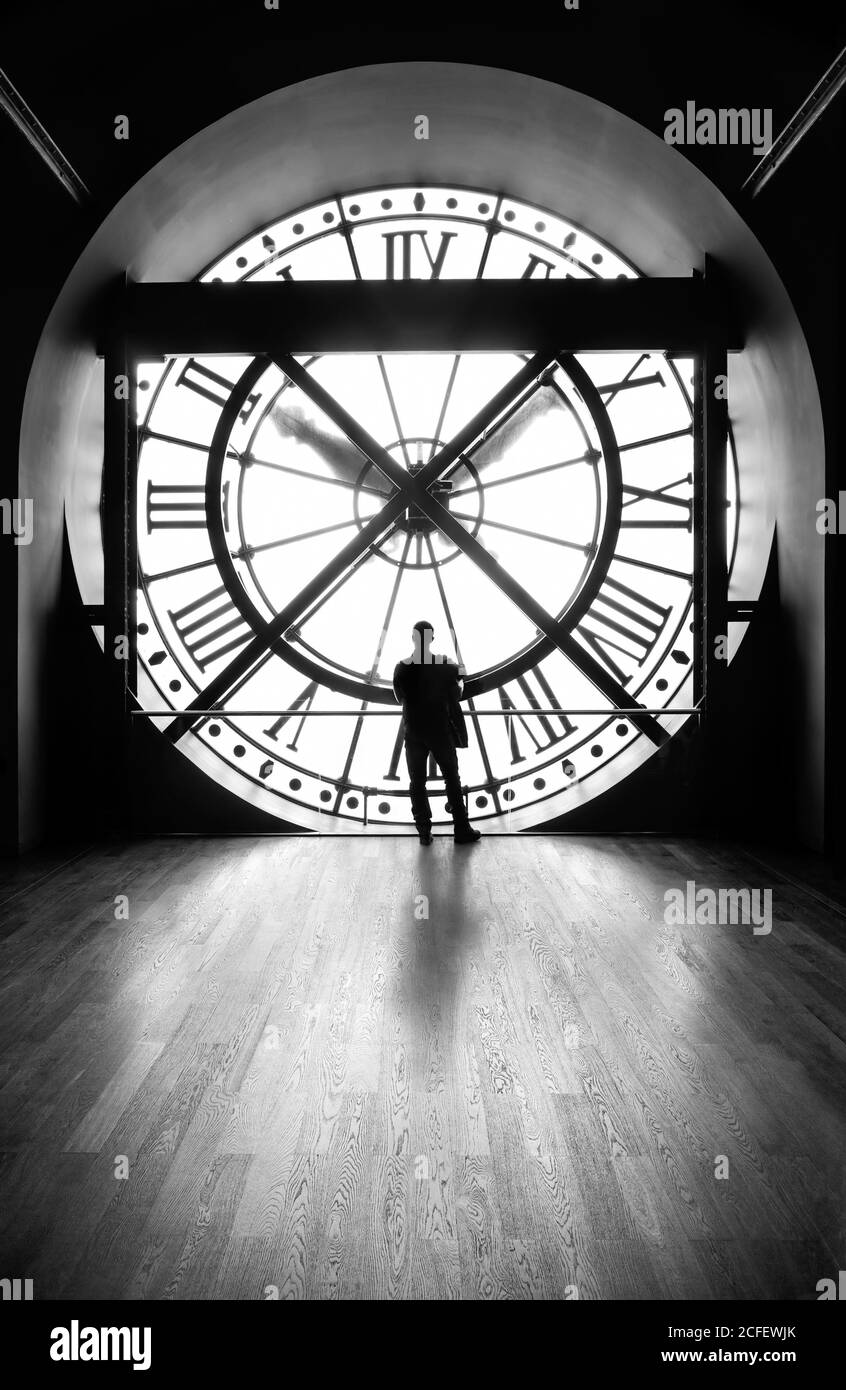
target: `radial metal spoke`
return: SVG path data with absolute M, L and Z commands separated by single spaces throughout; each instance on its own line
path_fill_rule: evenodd
M 167 579 L 208 567 L 216 563 L 214 557 L 210 558 L 149 575 L 145 574 L 140 575 L 146 585 L 154 583 L 163 579 Z
M 452 394 L 459 364 L 461 359 L 460 352 L 454 358 L 447 387 L 435 430 L 435 434 L 430 455 L 430 461 L 434 456 Z M 483 279 L 488 257 L 498 225 L 499 215 L 503 199 L 503 195 L 499 194 L 489 224 L 476 275 L 477 280 Z
M 241 459 L 242 466 L 255 466 L 286 473 L 319 483 L 342 487 L 349 490 L 358 491 L 374 495 L 386 500 L 392 495 L 384 490 L 345 479 L 317 474 L 305 469 L 300 469 L 293 466 L 268 460 L 252 455 L 244 455 Z
M 407 467 L 410 467 L 410 461 L 396 404 L 385 366 L 383 354 L 377 352 L 377 359 L 381 375 L 388 399 L 398 439 L 401 445 Z M 351 228 L 345 217 L 343 206 L 340 199 L 336 199 L 339 217 L 339 224 L 347 248 L 354 277 L 359 283 L 363 279 L 354 246 Z
M 601 456 L 598 451 L 590 450 L 572 458 L 558 461 L 554 463 L 527 470 L 521 473 L 509 475 L 503 478 L 487 481 L 483 485 L 485 491 L 511 482 L 521 482 L 525 479 L 552 471 L 577 465 L 583 463 L 595 463 Z M 451 492 L 450 499 L 476 494 L 477 490 L 476 485 Z
M 233 558 L 247 558 L 253 555 L 300 541 L 357 525 L 355 519 L 351 519 L 288 537 L 281 538 L 257 545 L 249 545 L 240 550 L 233 553 Z
M 673 578 L 677 578 L 692 582 L 693 576 L 692 572 L 687 572 L 661 565 L 655 562 L 648 562 L 638 558 L 624 555 L 616 551 L 613 558 L 617 562 L 628 564 L 662 574 Z
M 392 388 L 391 387 L 383 355 L 378 353 L 377 359 L 395 427 L 398 441 L 399 441 L 405 458 L 406 466 L 410 471 L 411 462 Z
M 686 428 L 668 432 L 664 434 L 641 439 L 624 444 L 618 444 L 620 453 L 650 446 L 659 443 L 687 436 L 692 434 L 692 425 Z
M 447 411 L 450 403 L 461 355 L 457 353 L 454 358 L 442 404 L 435 429 L 429 457 L 429 462 L 434 457 Z
M 209 449 L 208 444 L 158 431 L 148 426 L 139 426 L 139 446 L 148 439 L 194 450 L 207 454 Z M 228 457 L 235 459 L 240 457 L 234 449 L 230 447 L 227 452 Z
M 577 543 L 567 540 L 513 525 L 492 520 L 486 517 L 482 517 L 479 524 L 483 526 L 490 526 L 502 530 L 523 535 L 529 538 L 543 541 L 555 544 L 587 554 L 590 548 L 583 543 Z M 477 519 L 467 514 L 451 510 L 451 514 L 456 518 L 474 523 Z
M 483 279 L 489 254 L 495 234 L 501 230 L 500 215 L 504 194 L 498 194 L 495 205 L 487 225 L 487 233 L 475 279 L 479 281 Z

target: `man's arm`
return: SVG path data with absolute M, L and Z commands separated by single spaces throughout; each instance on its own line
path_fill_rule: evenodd
M 393 680 L 393 690 L 398 703 L 404 703 L 406 691 L 404 679 L 406 668 L 404 662 L 399 662 L 394 669 Z
M 448 691 L 449 699 L 460 699 L 463 692 L 463 668 L 454 662 L 450 660 L 447 664 L 448 680 Z
M 454 740 L 457 747 L 465 749 L 468 745 L 468 735 L 463 711 L 460 705 L 460 697 L 464 682 L 460 679 L 459 668 L 451 663 L 450 675 L 454 678 L 449 682 L 447 695 L 449 718 Z

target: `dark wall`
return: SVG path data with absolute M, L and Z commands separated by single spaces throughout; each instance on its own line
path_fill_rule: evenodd
M 796 153 L 743 212 L 748 223 L 765 246 L 784 283 L 806 335 L 817 378 L 825 428 L 827 466 L 826 495 L 835 499 L 846 486 L 846 460 L 844 456 L 844 375 L 843 328 L 846 321 L 846 289 L 842 268 L 846 229 L 844 139 L 846 135 L 846 100 L 843 93 L 808 135 Z M 827 759 L 826 812 L 828 852 L 846 867 L 846 724 L 842 716 L 846 691 L 846 658 L 843 639 L 846 622 L 846 535 L 819 538 L 825 548 L 827 567 Z M 782 702 L 783 682 L 790 683 L 790 629 L 783 623 L 778 634 L 785 658 L 780 674 L 775 671 L 771 697 L 776 718 L 771 749 L 780 762 L 783 743 L 789 744 L 791 706 Z
M 18 496 L 17 462 L 21 414 L 29 371 L 42 329 L 55 295 L 53 287 L 19 281 L 13 257 L 8 270 L 11 281 L 4 285 L 2 293 L 2 330 L 0 334 L 0 362 L 2 366 L 2 407 L 0 411 L 0 498 L 11 499 Z M 17 610 L 18 593 L 17 574 L 19 551 L 10 535 L 1 535 L 0 540 L 0 853 L 16 852 L 18 843 L 18 715 L 17 670 L 18 643 L 26 643 L 27 633 L 18 631 Z M 43 193 L 52 197 L 52 189 L 48 186 Z
M 11 210 L 2 221 L 4 396 L 0 496 L 16 496 L 17 434 L 29 364 L 47 313 L 81 249 L 108 210 L 156 161 L 200 128 L 263 93 L 323 72 L 381 61 L 436 59 L 510 68 L 584 91 L 660 134 L 664 109 L 694 98 L 699 105 L 771 107 L 778 131 L 843 45 L 845 24 L 822 3 L 781 10 L 769 4 L 712 4 L 697 10 L 679 4 L 582 2 L 577 12 L 558 5 L 527 12 L 458 5 L 347 11 L 343 17 L 293 6 L 269 13 L 261 0 L 199 5 L 183 0 L 103 4 L 85 0 L 74 7 L 50 2 L 3 15 L 2 65 L 90 188 L 94 201 L 84 210 L 75 204 L 8 121 L 0 121 L 0 156 Z M 737 206 L 776 264 L 802 321 L 817 371 L 829 444 L 830 496 L 846 484 L 842 456 L 842 377 L 837 330 L 842 318 L 842 108 L 831 109 L 755 201 L 739 191 L 755 160 L 742 147 L 696 147 L 683 151 Z M 741 833 L 750 827 L 772 836 L 795 834 L 790 789 L 796 754 L 790 629 L 779 613 L 777 569 L 768 579 L 768 601 L 732 670 L 733 707 L 723 729 L 719 829 Z M 43 730 L 54 838 L 69 826 L 93 835 L 115 825 L 115 762 L 103 745 L 101 658 L 80 617 L 70 572 L 50 643 L 52 677 L 34 716 Z M 188 830 L 200 805 L 208 828 L 280 828 L 210 783 L 148 730 L 136 735 L 135 797 L 140 823 Z M 695 829 L 704 786 L 715 786 L 714 769 L 703 769 L 696 741 L 688 734 L 667 752 L 671 772 L 656 758 L 636 778 L 586 809 L 581 823 Z M 0 554 L 5 653 L 0 684 L 0 828 L 5 848 L 17 847 L 17 784 L 15 748 L 14 546 L 4 537 Z M 844 732 L 836 715 L 830 725 L 828 804 L 831 846 L 845 845 Z M 835 593 L 843 597 L 843 566 L 836 537 L 828 541 L 832 572 L 830 708 L 842 703 L 844 684 Z M 115 115 L 129 115 L 131 139 L 120 143 L 111 137 Z M 171 790 L 163 812 L 160 788 L 179 781 L 178 799 Z M 750 691 L 768 691 L 764 708 Z M 172 777 L 175 758 L 186 777 Z

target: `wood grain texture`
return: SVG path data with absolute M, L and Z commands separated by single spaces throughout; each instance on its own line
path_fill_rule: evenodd
M 815 1299 L 817 1281 L 845 1267 L 846 902 L 817 866 L 804 887 L 798 859 L 784 872 L 761 855 L 685 839 L 496 837 L 464 850 L 441 838 L 428 850 L 411 839 L 176 839 L 104 847 L 0 872 L 3 954 L 0 988 L 0 1264 L 6 1276 L 34 1278 L 37 1298 L 248 1299 Z M 756 936 L 749 925 L 668 925 L 664 894 L 689 880 L 714 889 L 746 886 L 773 889 L 772 931 Z M 128 898 L 128 918 L 114 916 L 119 894 Z

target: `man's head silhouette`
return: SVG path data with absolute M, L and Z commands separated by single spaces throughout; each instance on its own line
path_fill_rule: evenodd
M 424 663 L 432 660 L 431 651 L 431 643 L 433 639 L 434 631 L 432 624 L 426 620 L 421 620 L 414 624 L 412 631 L 414 646 L 414 661 Z

